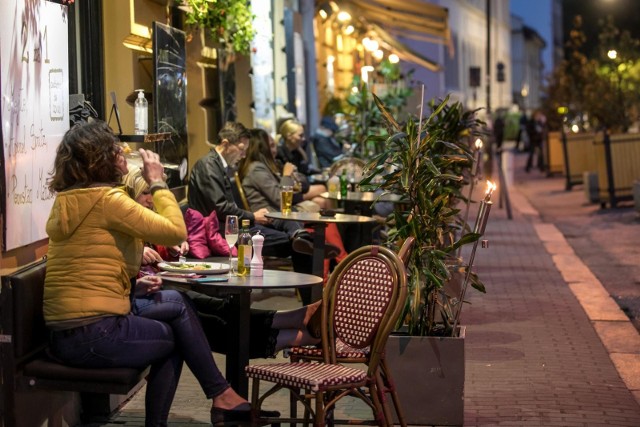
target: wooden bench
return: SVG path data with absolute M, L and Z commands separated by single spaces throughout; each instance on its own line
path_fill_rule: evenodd
M 80 393 L 83 411 L 87 414 L 87 408 L 95 408 L 95 399 L 113 394 L 120 395 L 128 394 L 132 390 L 144 379 L 148 372 L 148 368 L 142 370 L 122 368 L 89 369 L 67 366 L 56 362 L 47 356 L 46 350 L 48 345 L 49 333 L 45 326 L 43 315 L 43 298 L 46 264 L 46 260 L 41 260 L 2 278 L 0 297 L 1 319 L 0 350 L 2 373 L 2 413 L 4 417 L 4 426 L 16 426 L 15 393 L 35 390 L 71 391 Z

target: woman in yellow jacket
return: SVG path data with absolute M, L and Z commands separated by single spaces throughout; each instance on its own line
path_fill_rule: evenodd
M 118 184 L 127 170 L 126 160 L 114 134 L 103 121 L 75 126 L 67 132 L 57 150 L 53 173 L 48 183 L 50 191 L 58 193 L 45 229 L 50 237 L 44 298 L 44 312 L 47 325 L 51 331 L 51 350 L 56 357 L 66 364 L 82 367 L 124 367 L 139 368 L 151 365 L 145 400 L 147 426 L 165 426 L 184 360 L 199 381 L 206 396 L 212 399 L 211 418 L 214 425 L 230 421 L 250 420 L 250 405 L 231 388 L 215 364 L 206 339 L 191 303 L 177 291 L 161 291 L 161 279 L 153 276 L 134 281 L 141 262 L 144 241 L 171 246 L 186 240 L 186 229 L 179 206 L 163 179 L 163 167 L 157 154 L 141 149 L 144 179 L 149 183 L 156 212 L 139 205 Z M 134 295 L 146 300 L 132 311 L 131 299 Z

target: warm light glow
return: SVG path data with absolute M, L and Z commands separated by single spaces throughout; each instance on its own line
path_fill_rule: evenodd
M 367 37 L 366 37 L 362 40 L 362 44 L 367 51 L 372 52 L 376 51 L 379 47 L 379 43 L 376 41 Z
M 528 95 L 529 91 L 529 87 L 528 83 L 524 83 L 521 90 L 521 96 L 526 98 Z
M 498 186 L 494 183 L 488 180 L 487 181 L 487 189 L 485 193 L 485 199 L 483 199 L 487 202 L 489 202 L 491 198 L 491 196 L 493 192 L 497 187 Z
M 579 132 L 579 126 L 576 124 L 572 125 L 571 128 L 572 132 L 577 133 Z
M 362 67 L 361 68 L 361 78 L 364 83 L 368 83 L 368 73 L 373 71 L 375 70 L 373 66 L 364 66 Z
M 351 88 L 351 92 L 355 94 L 357 94 L 359 92 L 358 87 L 354 86 Z
M 343 39 L 341 34 L 337 34 L 336 37 L 336 48 L 338 52 L 342 52 L 343 50 Z
M 347 22 L 351 20 L 351 16 L 348 12 L 344 11 L 340 11 L 337 16 L 338 21 L 343 22 Z
M 323 20 L 326 20 L 328 16 L 327 12 L 323 9 L 320 9 L 318 13 L 319 13 L 319 14 Z
M 559 107 L 557 109 L 558 114 L 563 115 L 567 114 L 569 110 L 568 109 L 567 107 L 563 106 Z
M 612 49 L 608 51 L 607 56 L 611 59 L 616 59 L 617 57 L 617 51 Z
M 372 54 L 375 59 L 378 60 L 382 60 L 384 56 L 384 52 L 380 49 L 378 49 Z
M 475 145 L 476 149 L 478 150 L 482 149 L 483 145 L 483 141 L 479 138 L 477 140 L 476 138 Z
M 345 35 L 349 35 L 353 33 L 355 30 L 354 26 L 352 25 L 348 25 L 345 29 L 344 31 Z
M 394 54 L 390 54 L 388 58 L 390 63 L 392 63 L 394 64 L 399 62 L 399 58 L 398 55 Z

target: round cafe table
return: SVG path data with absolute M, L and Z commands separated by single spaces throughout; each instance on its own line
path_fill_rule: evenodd
M 248 399 L 248 380 L 243 369 L 249 364 L 250 318 L 251 293 L 252 289 L 292 289 L 310 287 L 322 289 L 323 277 L 319 276 L 288 271 L 274 270 L 264 270 L 262 277 L 250 276 L 228 276 L 227 272 L 219 276 L 229 278 L 226 282 L 191 283 L 188 279 L 161 275 L 162 281 L 180 288 L 191 290 L 215 297 L 228 296 L 233 312 L 237 315 L 230 320 L 231 336 L 239 337 L 230 344 L 226 359 L 225 377 L 237 393 Z M 214 262 L 228 263 L 228 259 L 219 258 Z
M 333 216 L 323 216 L 319 213 L 303 212 L 293 212 L 285 215 L 280 212 L 270 212 L 264 215 L 269 218 L 290 221 L 297 221 L 302 222 L 314 229 L 314 235 L 312 261 L 312 274 L 320 277 L 324 277 L 324 264 L 325 242 L 326 228 L 328 223 L 345 224 L 352 224 L 356 223 L 361 224 L 372 223 L 376 221 L 372 218 L 366 216 L 343 214 L 338 213 Z M 312 287 L 311 302 L 321 299 L 322 295 L 322 290 L 318 288 Z

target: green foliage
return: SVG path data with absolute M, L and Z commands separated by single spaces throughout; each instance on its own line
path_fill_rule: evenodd
M 556 110 L 561 106 L 569 109 L 568 120 L 584 129 L 605 127 L 612 130 L 626 131 L 637 115 L 640 107 L 640 61 L 637 55 L 640 41 L 632 38 L 627 31 L 621 32 L 615 26 L 611 18 L 601 21 L 598 49 L 598 56 L 591 58 L 586 55 L 585 50 L 586 37 L 583 31 L 583 23 L 581 17 L 577 15 L 567 43 L 568 57 L 554 69 L 548 85 L 546 109 L 551 124 L 559 124 L 561 120 Z M 611 49 L 617 52 L 616 58 L 609 58 L 608 53 Z
M 190 10 L 186 16 L 186 24 L 196 28 L 209 30 L 214 39 L 227 49 L 242 54 L 248 54 L 250 50 L 250 45 L 255 36 L 255 30 L 252 23 L 255 17 L 251 12 L 248 0 L 181 0 L 184 5 L 190 6 Z
M 383 117 L 375 105 L 369 85 L 362 82 L 359 76 L 355 76 L 352 87 L 358 88 L 356 91 L 351 90 L 346 98 L 346 105 L 343 110 L 350 125 L 351 131 L 348 142 L 356 147 L 355 154 L 366 159 L 384 150 L 380 144 L 380 140 L 370 137 L 377 135 L 386 135 L 386 128 Z M 387 110 L 394 114 L 399 115 L 406 106 L 407 100 L 413 93 L 413 89 L 406 85 L 406 76 L 401 74 L 399 65 L 390 63 L 387 58 L 378 65 L 377 71 L 378 83 L 383 83 L 384 93 L 380 97 Z
M 379 98 L 373 97 L 387 129 L 384 136 L 370 136 L 371 140 L 384 148 L 380 153 L 369 161 L 361 185 L 367 188 L 403 195 L 407 200 L 388 220 L 390 226 L 389 241 L 394 242 L 412 236 L 416 239 L 414 249 L 408 263 L 410 293 L 401 319 L 411 335 L 434 335 L 440 333 L 451 334 L 452 307 L 451 302 L 440 290 L 451 277 L 450 264 L 455 261 L 455 252 L 460 247 L 478 240 L 480 235 L 467 232 L 468 228 L 460 218 L 458 205 L 465 200 L 461 193 L 473 161 L 473 154 L 465 139 L 475 140 L 482 123 L 476 118 L 475 111 L 464 111 L 461 102 L 449 104 L 447 98 L 438 103 L 432 101 L 429 106 L 431 114 L 421 122 L 411 118 L 402 124 L 397 121 Z M 484 291 L 484 287 L 474 274 L 471 282 L 475 288 Z

